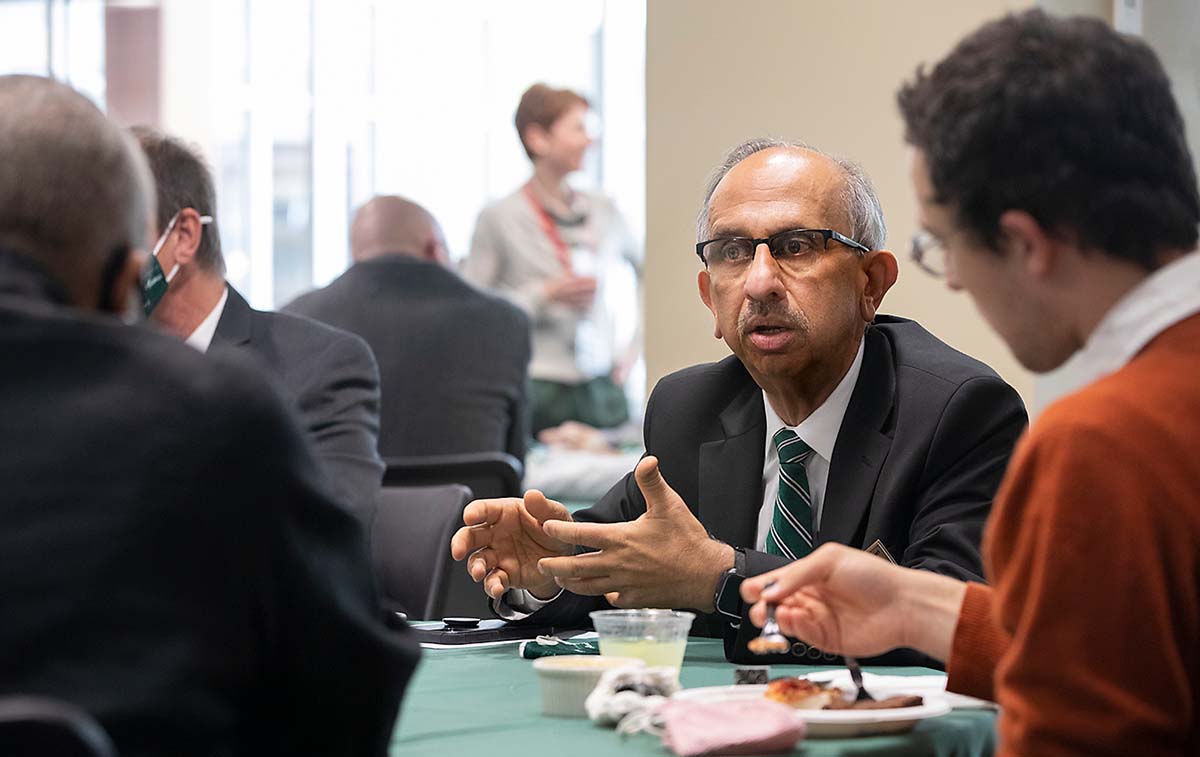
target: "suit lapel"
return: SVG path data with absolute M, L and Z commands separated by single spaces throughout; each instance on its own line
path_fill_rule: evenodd
M 816 543 L 835 542 L 855 546 L 852 541 L 870 505 L 880 471 L 889 452 L 892 440 L 883 430 L 893 409 L 896 380 L 891 348 L 885 337 L 874 328 L 868 328 L 864 336 L 865 341 L 863 363 L 834 447 Z
M 765 419 L 760 390 L 747 373 L 745 386 L 719 415 L 724 438 L 701 444 L 699 454 L 698 516 L 715 538 L 730 544 L 752 548 L 755 544 L 758 515 L 762 500 L 762 474 L 765 443 Z
M 214 333 L 213 346 L 219 344 L 236 346 L 247 345 L 251 342 L 252 330 L 252 311 L 246 300 L 231 286 L 227 285 L 228 294 L 225 306 Z

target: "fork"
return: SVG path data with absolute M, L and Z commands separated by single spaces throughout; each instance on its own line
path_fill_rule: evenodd
M 776 605 L 770 602 L 766 607 L 766 620 L 759 635 L 748 643 L 748 648 L 752 653 L 761 655 L 787 652 L 791 646 L 791 642 L 783 635 L 775 617 Z M 770 582 L 764 589 L 772 586 L 774 582 Z
M 851 678 L 857 689 L 855 701 L 875 701 L 875 698 L 863 687 L 863 678 L 861 668 L 858 662 L 855 658 L 848 656 L 844 656 L 844 660 L 848 669 Z

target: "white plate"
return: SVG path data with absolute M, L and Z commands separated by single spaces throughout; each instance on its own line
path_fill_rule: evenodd
M 944 715 L 950 712 L 952 708 L 943 696 L 923 695 L 924 702 L 921 706 L 879 710 L 795 710 L 797 716 L 806 722 L 808 737 L 847 737 L 908 732 L 918 721 Z M 738 685 L 686 689 L 675 694 L 674 699 L 714 703 L 764 699 L 767 685 Z M 878 692 L 876 696 L 889 696 L 904 691 Z

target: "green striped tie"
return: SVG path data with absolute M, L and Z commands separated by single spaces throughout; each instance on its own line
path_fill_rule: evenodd
M 766 540 L 766 552 L 795 560 L 806 556 L 813 551 L 813 537 L 811 497 L 804 462 L 814 451 L 790 429 L 782 428 L 772 438 L 778 453 L 780 465 L 779 484 L 772 521 Z

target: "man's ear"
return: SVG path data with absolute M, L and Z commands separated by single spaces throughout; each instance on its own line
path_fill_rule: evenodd
M 877 250 L 864 255 L 862 263 L 862 271 L 866 279 L 860 301 L 860 314 L 865 322 L 871 322 L 880 308 L 883 299 L 887 292 L 895 283 L 898 277 L 898 266 L 895 256 L 888 250 Z
M 200 221 L 200 215 L 194 208 L 184 208 L 180 212 L 173 231 L 176 236 L 176 243 L 173 248 L 173 262 L 185 267 L 194 261 L 196 252 L 202 239 L 203 227 Z
M 113 313 L 129 321 L 140 319 L 142 315 L 141 311 L 127 312 L 141 306 L 140 292 L 142 284 L 142 275 L 148 256 L 144 251 L 131 248 L 112 280 L 110 289 L 106 294 L 106 303 Z
M 426 241 L 423 252 L 424 259 L 430 262 L 436 263 L 445 267 L 450 267 L 450 261 L 448 251 L 442 242 L 436 238 L 432 237 Z
M 714 319 L 714 336 L 717 340 L 723 338 L 717 314 L 712 302 L 710 289 L 711 285 L 711 278 L 707 270 L 701 270 L 698 275 L 698 285 L 700 296 L 703 302 L 713 315 Z
M 998 220 L 998 226 L 1000 230 L 1000 243 L 1006 256 L 1012 256 L 1012 261 L 1022 266 L 1028 274 L 1036 278 L 1045 278 L 1051 271 L 1056 263 L 1058 240 L 1048 233 L 1032 215 L 1023 210 L 1008 210 L 1001 214 Z

